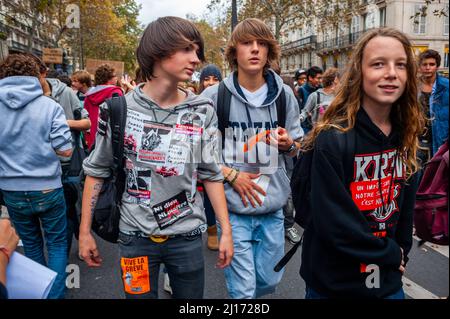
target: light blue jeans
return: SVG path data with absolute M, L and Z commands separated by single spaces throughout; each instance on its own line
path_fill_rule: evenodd
M 66 217 L 66 208 L 63 190 L 62 187 L 49 192 L 35 191 L 3 191 L 4 198 L 8 211 L 10 217 L 19 236 L 23 242 L 25 255 L 31 259 L 51 269 L 57 273 L 55 281 L 48 295 L 48 299 L 64 299 L 66 285 L 65 287 L 67 256 Z M 42 229 L 44 233 L 45 243 L 48 253 L 48 264 L 44 256 L 44 241 L 42 235 Z
M 257 298 L 274 292 L 283 275 L 284 269 L 277 273 L 273 269 L 276 264 L 284 255 L 284 246 L 285 242 L 284 233 L 284 217 L 283 210 L 281 209 L 275 212 L 267 214 L 254 216 L 229 213 L 230 222 L 232 227 L 232 234 L 234 245 L 234 256 L 231 265 L 224 269 L 225 277 L 229 295 L 232 299 L 246 299 Z M 221 233 L 220 225 L 218 225 L 220 237 Z

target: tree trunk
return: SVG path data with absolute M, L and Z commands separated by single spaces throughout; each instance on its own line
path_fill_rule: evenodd
M 275 39 L 278 41 L 280 41 L 281 25 L 280 21 L 280 17 L 277 15 L 275 15 Z

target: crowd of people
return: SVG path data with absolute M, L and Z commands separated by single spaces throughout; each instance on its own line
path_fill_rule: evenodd
M 190 80 L 205 59 L 203 38 L 194 24 L 182 18 L 162 17 L 147 25 L 136 51 L 138 67 L 135 78 L 119 74 L 108 64 L 100 65 L 93 76 L 84 70 L 76 71 L 69 77 L 50 70 L 39 58 L 31 54 L 10 54 L 0 65 L 0 194 L 14 228 L 5 220 L 0 220 L 0 294 L 5 297 L 5 268 L 20 236 L 26 256 L 55 271 L 57 276 L 48 297 L 60 299 L 65 295 L 65 270 L 73 236 L 78 240 L 78 256 L 91 267 L 101 267 L 102 258 L 91 229 L 93 212 L 104 182 L 114 171 L 112 132 L 106 100 L 114 96 L 124 96 L 127 108 L 123 164 L 126 182 L 121 202 L 118 247 L 123 290 L 127 299 L 158 298 L 158 276 L 164 263 L 164 288 L 175 298 L 203 298 L 205 279 L 202 233 L 207 232 L 207 248 L 218 252 L 216 267 L 223 269 L 229 296 L 234 299 L 258 298 L 274 292 L 283 275 L 283 270 L 275 272 L 274 267 L 284 255 L 285 239 L 294 245 L 302 240 L 294 221 L 295 212 L 290 182 L 299 153 L 313 151 L 309 203 L 312 213 L 311 221 L 304 230 L 300 274 L 306 284 L 306 298 L 373 298 L 404 299 L 402 280 L 412 243 L 415 194 L 422 167 L 448 138 L 448 80 L 437 73 L 441 59 L 436 51 L 428 50 L 415 57 L 409 39 L 402 33 L 389 27 L 366 32 L 356 44 L 346 70 L 311 66 L 308 70 L 299 69 L 293 78 L 281 77 L 276 67 L 280 58 L 280 47 L 270 29 L 260 20 L 251 18 L 238 23 L 224 51 L 232 72 L 224 78 L 217 65 L 209 64 L 201 68 L 199 85 Z M 378 289 L 366 286 L 366 265 L 378 265 L 381 275 Z

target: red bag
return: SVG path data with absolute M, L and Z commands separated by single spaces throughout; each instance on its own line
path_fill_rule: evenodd
M 425 170 L 416 195 L 416 200 L 414 216 L 414 223 L 416 230 L 416 235 L 422 240 L 441 245 L 449 245 L 448 228 L 448 179 L 449 157 L 448 140 L 439 149 L 438 151 L 429 162 L 425 164 Z

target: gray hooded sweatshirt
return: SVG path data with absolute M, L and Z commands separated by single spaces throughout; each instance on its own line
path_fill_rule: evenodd
M 125 96 L 128 106 L 124 145 L 126 182 L 125 189 L 122 199 L 120 229 L 123 232 L 141 231 L 147 235 L 174 235 L 187 233 L 205 227 L 206 221 L 201 195 L 197 191 L 197 180 L 207 180 L 222 183 L 223 178 L 219 165 L 216 137 L 217 118 L 210 100 L 195 95 L 189 91 L 185 91 L 187 98 L 180 105 L 167 109 L 161 108 L 143 92 L 141 84 Z M 99 178 L 106 178 L 110 176 L 113 163 L 111 136 L 111 129 L 106 117 L 105 104 L 101 104 L 98 130 L 95 149 L 83 163 L 85 174 Z
M 57 79 L 51 78 L 47 78 L 48 83 L 51 85 L 52 97 L 55 101 L 61 105 L 64 111 L 67 120 L 74 120 L 74 113 L 78 110 L 80 114 L 80 119 L 88 119 L 89 115 L 87 111 L 82 107 L 76 94 L 73 90 L 64 83 Z M 63 168 L 70 163 L 71 157 L 59 157 L 63 165 Z M 76 136 L 72 130 L 72 139 L 73 147 L 75 146 L 74 143 L 78 143 L 80 146 L 81 140 L 76 140 Z
M 81 108 L 79 100 L 75 92 L 69 87 L 64 83 L 57 79 L 49 78 L 46 79 L 51 86 L 52 92 L 51 96 L 63 107 L 67 120 L 74 120 L 74 111 Z M 88 113 L 83 108 L 82 115 L 82 119 L 88 118 Z
M 271 70 L 264 76 L 268 87 L 267 98 L 261 106 L 256 106 L 247 101 L 238 83 L 235 71 L 223 81 L 232 94 L 228 127 L 233 129 L 227 129 L 226 133 L 225 146 L 222 153 L 222 159 L 226 166 L 252 173 L 261 173 L 266 182 L 256 181 L 259 185 L 266 189 L 266 195 L 263 199 L 263 205 L 254 208 L 250 205 L 244 206 L 239 194 L 227 183 L 225 187 L 228 209 L 231 213 L 254 215 L 272 213 L 280 209 L 286 204 L 291 189 L 286 167 L 287 155 L 279 154 L 277 148 L 268 146 L 264 141 L 258 143 L 250 151 L 251 143 L 248 143 L 256 133 L 262 130 L 276 129 L 278 125 L 276 106 L 276 100 L 284 87 L 286 98 L 286 123 L 285 127 L 292 139 L 297 140 L 303 135 L 298 119 L 299 115 L 298 103 L 290 87 L 284 84 L 281 78 Z M 214 85 L 202 92 L 202 96 L 212 99 L 217 106 L 218 85 Z M 243 148 L 246 142 L 249 147 L 246 152 Z

